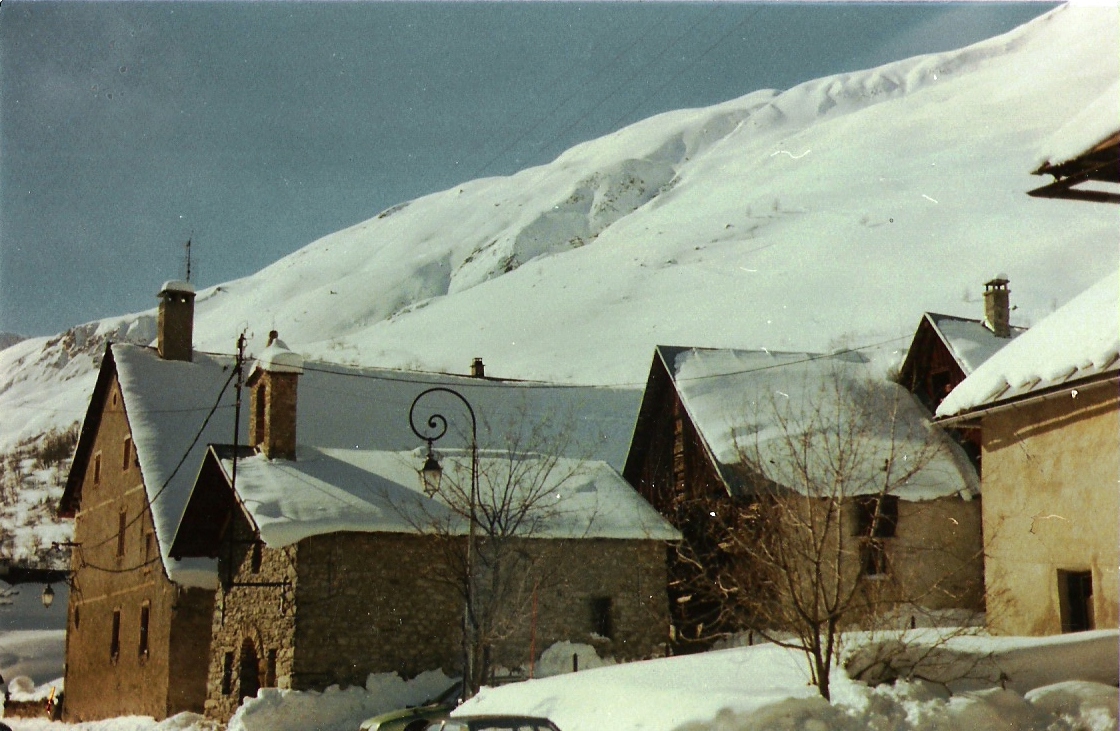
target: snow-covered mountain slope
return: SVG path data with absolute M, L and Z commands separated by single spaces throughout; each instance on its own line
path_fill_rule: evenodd
M 552 163 L 503 178 L 481 179 L 395 207 L 368 221 L 320 239 L 252 276 L 201 291 L 197 301 L 196 348 L 231 353 L 238 332 L 247 327 L 258 350 L 271 328 L 306 356 L 348 363 L 464 372 L 473 356 L 484 357 L 490 375 L 641 386 L 656 343 L 804 351 L 883 341 L 903 350 L 925 310 L 980 317 L 982 282 L 1002 272 L 1011 279 L 1015 325 L 1035 322 L 1117 266 L 1118 206 L 1029 198 L 1024 192 L 1046 181 L 1029 175 L 1056 134 L 1107 94 L 1120 78 L 1117 8 L 1063 7 L 1003 36 L 958 51 L 909 59 L 879 68 L 814 80 L 784 92 L 758 91 L 713 107 L 667 113 L 570 149 Z M 0 445 L 81 418 L 92 383 L 91 368 L 106 338 L 151 341 L 154 318 L 149 312 L 82 326 L 55 339 L 32 339 L 0 351 Z M 128 285 L 156 292 L 159 282 L 135 282 Z

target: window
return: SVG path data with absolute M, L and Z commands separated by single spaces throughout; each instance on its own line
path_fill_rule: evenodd
M 251 553 L 250 564 L 251 572 L 255 574 L 260 573 L 262 562 L 262 545 L 259 541 L 255 541 L 252 546 Z
M 127 525 L 127 514 L 123 509 L 119 514 L 116 554 L 118 558 L 125 556 L 125 537 Z
M 145 563 L 151 561 L 154 539 L 154 534 L 150 531 L 146 531 L 144 534 L 144 559 Z
M 266 670 L 264 683 L 264 687 L 276 687 L 277 679 L 277 649 L 268 649 L 266 661 Z
M 138 654 L 142 657 L 147 657 L 149 652 L 149 631 L 150 609 L 150 604 L 146 602 L 141 606 L 140 615 L 140 628 Z
M 883 540 L 876 538 L 866 538 L 861 546 L 861 568 L 863 575 L 870 577 L 882 577 L 888 574 L 888 566 L 886 545 Z
M 225 652 L 223 658 L 221 688 L 222 695 L 230 695 L 232 688 L 232 676 L 234 656 L 234 652 Z
M 254 645 L 251 640 L 245 639 L 242 645 L 239 667 L 239 681 L 238 696 L 239 700 L 255 697 L 260 689 L 259 659 Z
M 266 403 L 267 393 L 265 384 L 261 383 L 255 391 L 255 404 L 254 423 L 252 432 L 255 443 L 253 446 L 258 446 L 264 442 L 265 421 L 266 413 Z
M 591 599 L 591 629 L 592 633 L 601 637 L 609 639 L 613 638 L 613 629 L 611 612 L 612 608 L 612 601 L 610 597 L 595 597 Z
M 80 606 L 75 604 L 73 615 L 73 626 L 76 631 L 80 626 Z
M 116 662 L 119 656 L 120 645 L 121 611 L 119 608 L 113 610 L 112 621 L 112 626 L 110 648 L 110 653 L 111 661 Z
M 1058 574 L 1061 632 L 1077 632 L 1091 630 L 1095 626 L 1093 606 L 1093 591 L 1091 571 L 1067 571 L 1059 570 Z
M 889 573 L 887 539 L 895 537 L 898 523 L 898 497 L 891 495 L 878 495 L 874 496 L 861 496 L 855 500 L 854 534 L 862 539 L 860 547 L 860 564 L 862 574 L 869 577 L 884 577 Z
M 898 497 L 893 495 L 875 495 L 856 498 L 855 503 L 856 515 L 854 535 L 873 538 L 888 538 L 895 537 L 898 523 Z
M 94 486 L 100 485 L 101 479 L 101 452 L 94 454 L 93 469 L 93 482 Z
M 131 437 L 125 437 L 123 445 L 122 466 L 122 470 L 127 472 L 129 470 L 133 460 L 132 459 L 133 445 Z

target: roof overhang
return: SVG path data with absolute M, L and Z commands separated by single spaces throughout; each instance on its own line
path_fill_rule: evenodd
M 1080 188 L 1076 186 L 1094 182 L 1120 186 L 1120 130 L 1072 160 L 1056 164 L 1045 163 L 1032 173 L 1038 175 L 1051 175 L 1055 180 L 1050 184 L 1031 190 L 1027 194 L 1033 197 L 1074 199 L 1095 202 L 1120 203 L 1120 187 L 1116 191 Z
M 961 413 L 949 416 L 935 418 L 934 423 L 943 426 L 952 426 L 958 428 L 980 428 L 980 421 L 982 417 L 1006 410 L 1070 394 L 1075 391 L 1098 388 L 1111 382 L 1120 384 L 1120 371 L 1113 370 L 1074 381 L 1060 384 L 1002 399 L 978 406 Z

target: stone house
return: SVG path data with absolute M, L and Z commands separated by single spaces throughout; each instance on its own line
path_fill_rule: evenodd
M 233 389 L 223 389 L 233 372 L 233 359 L 191 352 L 194 289 L 186 282 L 167 282 L 160 291 L 158 348 L 110 345 L 104 355 L 59 508 L 61 515 L 74 517 L 66 648 L 64 716 L 74 722 L 124 715 L 148 715 L 159 719 L 184 710 L 200 710 L 205 696 L 205 681 L 209 660 L 209 627 L 213 609 L 213 582 L 197 563 L 170 561 L 167 553 L 194 472 L 207 443 L 233 433 Z
M 393 443 L 392 435 L 357 435 L 368 444 L 331 445 L 330 431 L 349 421 L 347 405 L 362 402 L 370 385 L 412 398 L 424 390 L 420 384 L 360 376 L 355 372 L 306 367 L 277 340 L 265 350 L 249 378 L 251 420 L 248 446 L 212 445 L 203 462 L 170 552 L 175 558 L 216 560 L 218 577 L 206 705 L 208 716 L 227 720 L 243 698 L 263 686 L 321 690 L 330 685 L 362 685 L 370 673 L 397 672 L 406 677 L 439 667 L 452 675 L 462 671 L 463 600 L 454 578 L 446 574 L 448 555 L 459 556 L 470 534 L 469 525 L 439 494 L 425 493 L 419 471 L 427 455 L 421 450 L 379 448 Z M 679 535 L 603 460 L 521 451 L 497 451 L 497 434 L 481 437 L 478 462 L 480 510 L 486 511 L 495 476 L 536 483 L 548 506 L 533 507 L 533 528 L 513 534 L 514 552 L 532 580 L 502 597 L 519 605 L 487 654 L 488 664 L 525 674 L 541 651 L 561 640 L 595 643 L 600 652 L 621 659 L 645 658 L 660 651 L 668 633 L 665 544 Z M 475 410 L 516 399 L 500 382 L 462 379 L 456 386 L 479 398 Z M 471 464 L 463 450 L 452 448 L 442 453 L 446 472 L 464 474 Z M 328 423 L 300 417 L 305 409 L 321 412 L 324 392 L 336 406 Z M 404 408 L 395 422 L 370 427 L 369 431 L 398 433 L 407 423 Z M 548 398 L 520 412 L 519 420 L 535 422 Z
M 978 430 L 982 440 L 984 470 L 982 480 L 989 626 L 995 633 L 1038 635 L 1118 626 L 1116 557 L 1120 551 L 1118 475 L 1120 471 L 1120 331 L 1117 312 L 1120 288 L 1115 272 L 1053 313 L 982 365 L 950 394 L 937 409 L 940 423 Z
M 215 654 L 210 651 L 213 624 L 229 606 L 224 593 L 215 613 L 215 591 L 221 588 L 216 558 L 172 558 L 169 552 L 193 488 L 212 446 L 245 441 L 267 451 L 276 440 L 293 442 L 296 435 L 256 434 L 249 430 L 256 408 L 267 408 L 273 393 L 283 402 L 282 383 L 262 391 L 253 379 L 248 386 L 265 400 L 237 413 L 237 357 L 199 352 L 192 347 L 194 289 L 186 282 L 168 282 L 161 291 L 157 348 L 112 343 L 105 352 L 59 510 L 75 519 L 66 640 L 66 719 L 80 721 L 132 714 L 163 718 L 181 711 L 203 711 L 207 697 L 207 680 Z M 518 423 L 530 434 L 528 415 L 547 416 L 568 455 L 620 469 L 640 394 L 634 389 L 557 387 L 547 384 L 486 378 L 479 362 L 472 377 L 371 368 L 352 368 L 317 362 L 305 364 L 300 388 L 299 433 L 318 448 L 407 454 L 419 441 L 408 427 L 409 404 L 418 392 L 436 383 L 458 389 L 479 409 L 483 432 L 504 433 Z M 260 641 L 261 683 L 270 683 L 268 645 Z M 452 433 L 445 441 L 462 448 L 461 434 Z M 316 547 L 333 539 L 314 539 Z
M 721 597 L 704 593 L 722 571 L 734 568 L 735 560 L 721 544 L 720 505 L 764 504 L 759 484 L 771 485 L 766 495 L 807 496 L 813 488 L 783 454 L 782 443 L 808 435 L 782 416 L 788 403 L 811 409 L 828 401 L 834 414 L 853 413 L 864 394 L 874 394 L 882 411 L 872 409 L 862 433 L 854 433 L 854 447 L 866 451 L 866 464 L 850 473 L 834 495 L 819 495 L 822 506 L 832 496 L 844 503 L 836 540 L 848 542 L 842 572 L 861 572 L 889 595 L 907 599 L 908 620 L 919 621 L 916 615 L 953 608 L 983 610 L 980 510 L 977 475 L 961 448 L 929 426 L 925 410 L 909 392 L 877 373 L 858 352 L 835 355 L 660 346 L 656 349 L 623 476 L 684 534 L 682 544 L 693 556 L 670 561 L 670 600 L 678 648 L 705 647 L 705 633 L 742 630 L 752 619 L 734 618 L 729 626 Z M 898 459 L 923 457 L 922 469 L 883 495 L 878 477 L 886 456 Z M 747 464 L 766 464 L 765 475 L 753 474 Z
M 983 364 L 952 391 L 937 408 L 938 422 L 949 428 L 970 429 L 982 445 L 988 624 L 993 633 L 1040 635 L 1118 627 L 1118 583 L 1116 558 L 1120 550 L 1120 494 L 1115 487 L 1120 468 L 1120 326 L 1116 304 L 1120 301 L 1120 279 L 1115 270 Z M 1043 144 L 1043 162 L 1033 173 L 1053 177 L 1052 183 L 1027 192 L 1029 196 L 1120 204 L 1120 135 L 1115 112 L 1115 94 L 1109 90 Z

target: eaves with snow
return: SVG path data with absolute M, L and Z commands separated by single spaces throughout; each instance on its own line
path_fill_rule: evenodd
M 569 470 L 575 477 L 556 488 L 561 508 L 551 513 L 556 522 L 541 528 L 550 537 L 589 535 L 608 537 L 666 536 L 673 532 L 619 477 L 640 396 L 636 389 L 558 386 L 545 383 L 344 366 L 300 359 L 297 416 L 298 462 L 252 458 L 239 462 L 238 487 L 251 516 L 269 542 L 283 544 L 310 534 L 338 530 L 405 530 L 408 510 L 392 513 L 397 496 L 405 508 L 424 496 L 418 492 L 423 443 L 409 424 L 409 408 L 418 394 L 432 387 L 450 387 L 464 395 L 477 414 L 479 446 L 485 456 L 496 449 L 519 454 L 548 453 L 563 459 L 557 477 Z M 248 398 L 235 437 L 236 392 L 233 357 L 195 352 L 192 362 L 162 360 L 153 348 L 119 344 L 108 349 L 101 380 L 117 374 L 154 521 L 157 540 L 170 578 L 184 585 L 213 586 L 215 563 L 203 558 L 170 559 L 171 547 L 201 467 L 212 445 L 244 444 L 247 440 Z M 451 427 L 441 446 L 455 464 L 454 453 L 470 444 L 468 415 L 458 401 L 433 394 L 425 413 L 443 413 Z M 266 361 L 290 370 L 297 368 L 289 353 L 265 350 Z M 63 510 L 81 500 L 75 480 L 63 497 Z M 82 471 L 77 459 L 72 475 Z
M 1116 377 L 1120 372 L 1120 272 L 1114 271 L 995 354 L 953 390 L 937 408 L 939 419 L 955 421 L 981 413 L 998 405 L 1075 388 L 1080 384 Z
M 968 498 L 980 492 L 976 473 L 962 449 L 929 422 L 928 413 L 907 389 L 885 378 L 879 368 L 858 352 L 827 354 L 659 347 L 656 355 L 667 370 L 683 406 L 730 491 L 741 490 L 742 470 L 748 464 L 762 465 L 765 477 L 794 492 L 823 497 L 833 494 L 849 496 L 882 494 L 886 480 L 921 465 L 908 479 L 890 490 L 902 500 L 918 501 L 958 495 Z

